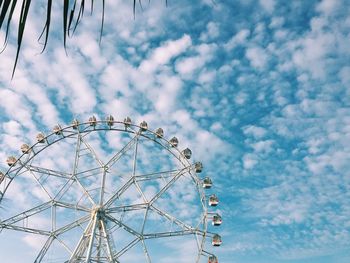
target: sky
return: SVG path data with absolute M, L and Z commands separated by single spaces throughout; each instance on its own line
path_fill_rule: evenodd
M 222 263 L 314 263 L 344 263 L 350 261 L 350 88 L 350 6 L 348 0 L 290 1 L 264 0 L 218 0 L 168 1 L 168 6 L 162 1 L 143 1 L 143 8 L 137 5 L 135 19 L 130 2 L 119 1 L 106 1 L 105 23 L 101 44 L 99 38 L 101 8 L 98 4 L 93 15 L 86 13 L 74 36 L 67 41 L 67 56 L 63 47 L 62 32 L 62 6 L 55 2 L 48 48 L 41 54 L 42 45 L 36 41 L 44 25 L 45 13 L 44 1 L 34 1 L 29 14 L 19 61 L 13 80 L 11 76 L 16 50 L 16 25 L 12 28 L 9 45 L 0 56 L 0 169 L 6 171 L 5 159 L 9 155 L 19 155 L 19 147 L 24 142 L 33 143 L 38 131 L 49 132 L 55 124 L 69 124 L 74 117 L 85 121 L 94 113 L 100 120 L 111 113 L 118 121 L 129 115 L 137 124 L 146 119 L 150 128 L 163 127 L 166 136 L 176 135 L 179 139 L 181 147 L 190 147 L 195 159 L 204 162 L 203 174 L 211 177 L 214 183 L 213 189 L 220 199 L 218 210 L 222 214 L 223 223 L 218 230 L 223 239 L 222 247 L 210 249 Z M 15 248 L 8 247 L 13 254 Z M 5 37 L 2 29 L 0 38 Z

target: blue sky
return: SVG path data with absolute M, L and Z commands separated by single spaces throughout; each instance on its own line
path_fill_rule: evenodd
M 177 134 L 182 146 L 190 146 L 196 159 L 203 161 L 206 174 L 212 177 L 216 192 L 221 201 L 219 209 L 222 214 L 224 222 L 219 231 L 223 238 L 223 246 L 213 250 L 222 263 L 289 262 L 341 263 L 350 261 L 350 125 L 350 62 L 350 4 L 345 0 L 300 1 L 252 0 L 213 1 L 207 0 L 181 1 L 169 1 L 168 8 L 160 1 L 145 2 L 143 11 L 137 6 L 135 21 L 132 14 L 132 5 L 123 1 L 106 1 L 105 28 L 101 45 L 99 45 L 100 7 L 96 5 L 96 11 L 93 16 L 86 15 L 73 38 L 68 39 L 66 56 L 62 44 L 61 9 L 55 2 L 52 29 L 47 50 L 40 55 L 41 46 L 36 40 L 40 34 L 44 21 L 44 7 L 35 2 L 30 12 L 19 63 L 13 81 L 11 74 L 16 49 L 14 29 L 7 49 L 0 56 L 0 159 L 4 161 L 9 154 L 18 154 L 21 142 L 33 142 L 37 131 L 48 131 L 57 123 L 68 124 L 74 116 L 85 121 L 91 114 L 104 118 L 108 113 L 121 120 L 128 115 L 138 122 L 144 119 L 154 128 L 162 126 L 167 134 Z

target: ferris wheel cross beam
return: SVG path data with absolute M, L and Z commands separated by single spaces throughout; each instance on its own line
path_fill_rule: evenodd
M 146 245 L 144 241 L 144 237 L 143 239 L 142 237 L 141 242 L 145 256 L 148 263 L 151 263 L 151 259 Z
M 88 142 L 84 139 L 82 138 L 84 137 L 80 137 L 81 143 L 82 141 L 84 145 L 85 145 L 92 155 L 97 162 L 102 168 L 106 166 L 105 165 L 102 161 L 98 156 L 95 151 Z
M 40 181 L 33 172 L 34 171 L 30 170 L 24 163 L 23 167 L 31 174 L 33 178 L 40 187 L 45 193 L 48 197 L 50 201 L 53 200 L 52 196 L 50 194 L 43 184 Z
M 135 179 L 136 170 L 137 162 L 138 147 L 139 141 L 139 137 L 137 137 L 136 140 L 134 153 L 133 162 L 132 173 L 133 183 L 135 186 L 138 192 L 141 196 L 143 198 L 144 202 L 148 202 L 148 201 L 145 195 L 141 189 L 140 185 L 138 183 Z M 137 134 L 139 134 L 138 132 Z

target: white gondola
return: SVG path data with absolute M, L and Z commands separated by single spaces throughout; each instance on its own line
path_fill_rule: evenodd
M 169 140 L 171 141 L 169 141 L 172 147 L 177 147 L 179 142 L 177 138 L 175 137 L 174 137 Z
M 75 118 L 72 122 L 72 125 L 73 129 L 76 129 L 74 130 L 78 129 L 79 123 L 80 122 L 76 119 Z
M 12 166 L 16 163 L 17 159 L 13 156 L 9 156 L 11 157 L 8 157 L 6 161 L 8 165 L 8 166 Z
M 23 154 L 28 154 L 30 151 L 30 146 L 28 144 L 24 144 L 21 146 L 21 150 Z
M 89 125 L 95 127 L 97 123 L 97 120 L 95 116 L 91 116 L 88 121 Z
M 217 206 L 219 202 L 219 201 L 218 197 L 214 194 L 210 196 L 209 199 L 209 206 Z
M 222 218 L 219 214 L 215 214 L 212 219 L 212 225 L 215 226 L 220 226 L 222 223 Z
M 203 168 L 203 166 L 201 162 L 196 162 L 195 165 L 195 172 L 197 173 L 201 173 Z
M 212 255 L 211 255 L 208 260 L 208 263 L 218 263 L 218 260 L 216 256 Z
M 222 240 L 220 235 L 216 234 L 215 234 L 212 239 L 212 245 L 215 246 L 220 246 L 222 244 Z
M 107 125 L 110 127 L 112 127 L 114 124 L 114 117 L 112 115 L 108 115 L 110 116 L 107 116 L 106 121 L 107 121 Z
M 62 133 L 62 129 L 60 125 L 58 124 L 54 126 L 53 131 L 56 135 L 61 135 Z
M 140 124 L 140 127 L 141 131 L 146 131 L 148 129 L 148 125 L 146 121 L 142 121 Z
M 207 177 L 206 176 L 203 180 L 203 188 L 208 189 L 210 189 L 211 188 L 213 183 L 212 182 L 211 178 Z
M 164 136 L 164 132 L 162 128 L 158 128 L 155 132 L 157 138 L 162 138 Z
M 39 135 L 38 133 L 36 137 L 37 141 L 37 142 L 42 143 L 46 142 L 45 141 L 45 135 L 43 133 L 39 133 Z
M 5 176 L 1 171 L 0 173 L 0 185 L 2 183 L 5 178 Z
M 130 127 L 130 126 L 132 123 L 131 118 L 130 117 L 126 117 L 124 120 L 124 122 L 125 128 Z
M 192 154 L 192 151 L 188 148 L 184 149 L 182 152 L 183 156 L 187 159 L 190 159 Z

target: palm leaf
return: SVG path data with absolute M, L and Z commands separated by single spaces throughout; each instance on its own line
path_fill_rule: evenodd
M 102 36 L 104 27 L 104 21 L 105 5 L 105 0 L 102 0 L 102 16 L 101 23 L 100 36 L 99 43 L 101 43 Z
M 64 0 L 63 13 L 63 31 L 64 47 L 66 51 L 66 41 L 68 33 L 68 14 L 69 4 L 69 0 Z
M 74 1 L 64 0 L 63 3 L 63 45 L 66 52 L 67 41 L 67 37 L 73 36 L 84 14 L 86 0 L 80 0 L 80 5 L 79 12 L 76 12 L 79 1 L 75 0 Z M 3 48 L 0 53 L 6 48 L 8 41 L 10 29 L 10 25 L 13 17 L 14 11 L 17 5 L 17 0 L 0 0 L 0 30 L 5 26 L 5 35 Z M 17 50 L 12 75 L 13 78 L 18 61 L 20 52 L 27 19 L 30 7 L 31 0 L 22 0 L 20 15 L 18 26 L 17 41 Z M 46 49 L 48 43 L 48 39 L 50 31 L 51 18 L 52 14 L 52 7 L 53 1 L 49 0 L 47 2 L 46 20 L 42 31 L 38 39 L 39 43 L 44 36 L 44 40 L 42 52 Z M 102 10 L 101 25 L 99 41 L 101 43 L 104 28 L 105 16 L 105 0 L 102 0 Z M 133 0 L 133 14 L 135 20 L 136 12 L 136 0 Z M 91 0 L 91 14 L 94 10 L 94 0 Z M 141 9 L 143 9 L 142 4 L 142 0 L 138 0 Z M 169 0 L 165 0 L 166 6 Z M 73 3 L 71 8 L 70 10 L 71 3 Z M 150 3 L 151 0 L 147 1 Z
M 47 16 L 44 28 L 38 39 L 39 42 L 45 31 L 45 39 L 44 46 L 41 52 L 42 53 L 43 53 L 47 45 L 49 33 L 51 18 L 52 0 L 48 0 L 47 11 Z
M 24 0 L 22 4 L 20 16 L 20 20 L 19 24 L 17 40 L 17 49 L 14 66 L 12 73 L 12 78 L 13 78 L 17 64 L 20 50 L 22 42 L 24 31 L 26 23 L 27 17 L 29 10 L 31 2 L 31 0 Z

